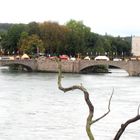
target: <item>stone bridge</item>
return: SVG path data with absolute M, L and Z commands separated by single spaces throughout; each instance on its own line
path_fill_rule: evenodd
M 104 61 L 86 60 L 79 60 L 73 61 L 67 60 L 69 61 L 61 61 L 62 66 L 62 70 L 63 72 L 74 73 L 79 73 L 83 70 L 87 68 L 92 67 L 96 65 L 108 65 L 117 67 L 122 69 L 126 71 L 131 76 L 140 76 L 140 61 Z M 40 59 L 34 60 L 36 59 L 22 60 L 0 60 L 0 65 L 2 66 L 19 65 L 20 65 L 27 68 L 28 70 L 33 71 L 39 71 L 52 72 L 56 72 L 58 71 L 57 66 L 57 64 L 55 60 L 48 59 L 46 58 L 42 58 L 44 59 Z

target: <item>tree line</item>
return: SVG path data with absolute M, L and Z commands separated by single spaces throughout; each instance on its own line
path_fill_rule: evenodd
M 59 55 L 64 54 L 75 57 L 78 55 L 83 56 L 90 55 L 88 56 L 106 55 L 110 57 L 117 56 L 115 57 L 130 56 L 131 54 L 131 37 L 119 37 L 121 36 L 116 37 L 106 34 L 104 35 L 100 35 L 91 31 L 90 27 L 85 26 L 82 21 L 70 20 L 64 25 L 60 25 L 59 23 L 55 22 L 46 21 L 42 23 L 33 22 L 26 24 L 0 24 L 0 35 L 1 49 L 1 53 L 8 54 L 21 54 L 26 53 L 32 56 L 36 55 L 39 53 L 43 53 L 46 55 Z

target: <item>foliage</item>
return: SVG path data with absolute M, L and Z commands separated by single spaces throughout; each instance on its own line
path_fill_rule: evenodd
M 54 23 L 50 22 L 46 22 L 39 24 L 40 32 L 40 38 L 43 40 L 45 49 L 46 51 L 46 53 L 51 54 L 59 54 L 64 53 L 67 49 L 66 41 L 67 39 L 67 35 L 68 29 L 64 26 L 57 24 L 59 23 L 52 22 Z
M 105 34 L 107 35 L 100 35 L 93 32 L 91 32 L 90 28 L 83 24 L 83 23 L 84 22 L 80 21 L 71 20 L 66 23 L 66 25 L 60 25 L 56 22 L 49 22 L 51 21 L 40 23 L 35 22 L 31 22 L 28 24 L 13 24 L 10 26 L 5 25 L 7 30 L 7 32 L 0 32 L 0 35 L 2 39 L 1 43 L 2 47 L 5 52 L 9 52 L 11 55 L 14 51 L 15 53 L 19 50 L 23 50 L 19 48 L 21 48 L 21 40 L 26 36 L 30 36 L 35 35 L 39 37 L 42 41 L 44 49 L 43 49 L 46 54 L 55 55 L 67 54 L 67 55 L 71 56 L 75 56 L 79 54 L 83 55 L 81 56 L 89 55 L 92 57 L 94 57 L 98 55 L 108 55 L 110 58 L 115 57 L 126 57 L 131 55 L 131 37 L 115 37 Z
M 21 37 L 20 44 L 20 51 L 26 53 L 30 55 L 38 55 L 39 52 L 43 52 L 44 50 L 43 43 L 41 39 L 38 39 L 40 38 L 36 35 L 30 35 L 32 36 L 27 36 Z
M 26 30 L 26 25 L 22 24 L 16 24 L 12 26 L 11 27 L 8 31 L 7 33 L 2 40 L 2 44 L 3 48 L 5 51 L 5 52 L 9 52 L 10 54 L 15 53 L 17 52 L 18 48 L 18 43 L 20 39 L 21 33 Z
M 40 32 L 39 28 L 39 24 L 35 22 L 30 22 L 28 25 L 28 34 L 31 35 L 35 34 L 39 36 Z
M 86 51 L 87 46 L 88 42 L 87 41 L 90 34 L 90 28 L 84 25 L 82 21 L 80 21 L 70 20 L 66 25 L 70 30 L 69 36 L 69 40 L 67 41 L 69 41 L 68 46 L 69 44 L 69 53 L 70 51 L 72 55 L 76 55 L 78 53 L 85 53 Z

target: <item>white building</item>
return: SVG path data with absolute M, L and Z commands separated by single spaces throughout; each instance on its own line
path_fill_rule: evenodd
M 133 55 L 134 56 L 140 56 L 140 37 L 136 36 L 138 37 L 134 36 L 132 38 L 132 51 L 131 51 Z

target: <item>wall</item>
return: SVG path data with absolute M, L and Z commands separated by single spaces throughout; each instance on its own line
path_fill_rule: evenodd
M 133 56 L 140 56 L 140 37 L 134 37 L 136 36 L 132 37 L 132 52 Z
M 129 76 L 140 76 L 140 61 L 129 61 L 128 68 Z
M 56 61 L 54 59 L 42 58 L 37 60 L 38 66 L 38 71 L 55 72 L 58 72 L 58 69 Z M 62 67 L 62 72 L 73 73 L 78 73 L 79 71 L 79 61 L 64 60 L 61 61 Z

